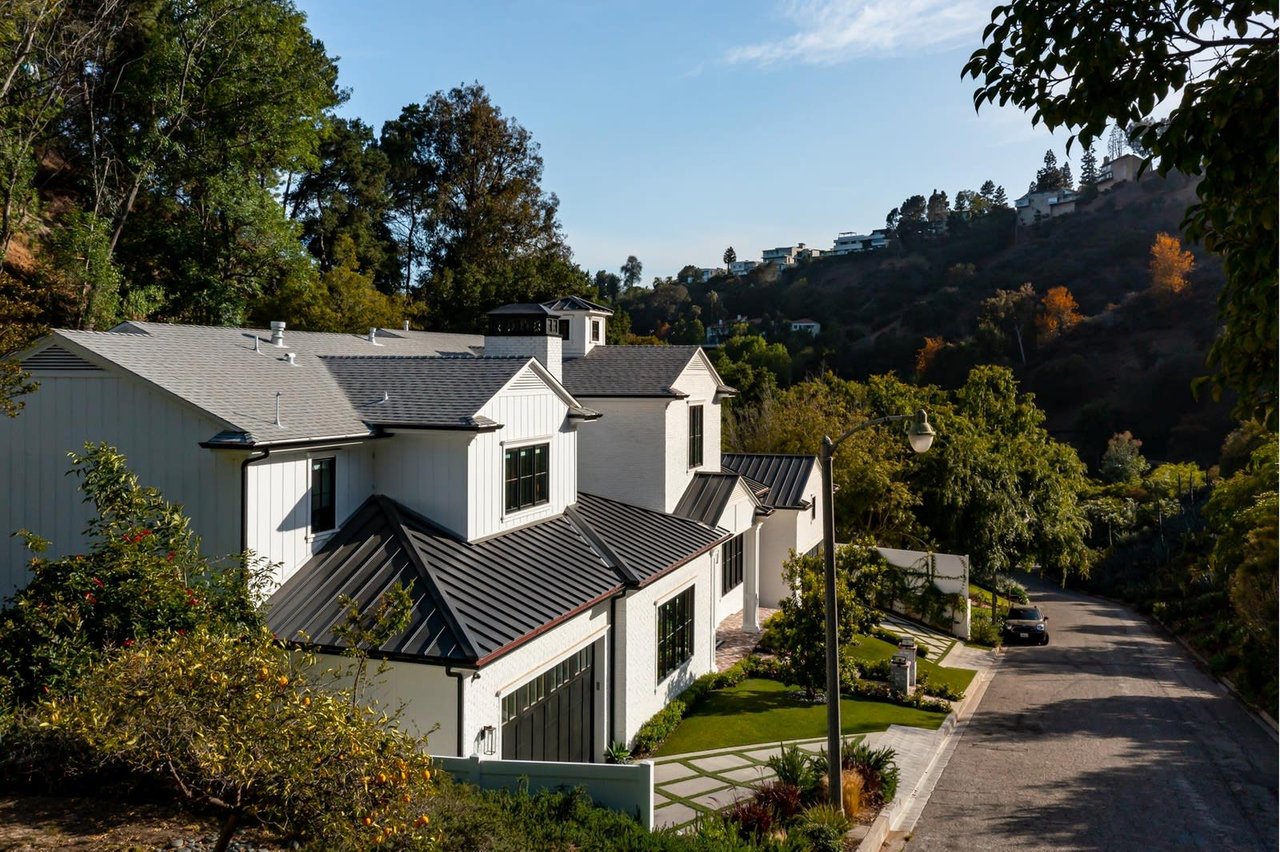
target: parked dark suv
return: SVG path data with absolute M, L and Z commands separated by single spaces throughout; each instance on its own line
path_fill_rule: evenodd
M 1049 633 L 1047 627 L 1047 617 L 1035 606 L 1014 606 L 1009 609 L 1003 628 L 1003 638 L 1006 643 L 1023 642 L 1030 642 L 1041 645 L 1047 645 L 1049 641 Z

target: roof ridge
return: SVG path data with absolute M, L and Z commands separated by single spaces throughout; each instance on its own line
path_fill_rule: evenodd
M 623 582 L 628 585 L 640 585 L 640 578 L 628 562 L 607 543 L 604 539 L 577 510 L 576 506 L 570 505 L 565 508 L 564 515 L 573 527 L 579 531 L 591 546 L 602 554 L 618 574 Z
M 469 629 L 456 612 L 443 586 L 428 563 L 404 529 L 405 523 L 400 511 L 401 507 L 394 501 L 384 495 L 376 494 L 371 497 L 388 516 L 394 532 L 420 577 L 429 583 L 432 590 L 440 603 L 440 612 L 448 625 L 455 633 L 466 656 L 473 660 L 478 659 L 477 644 Z M 418 517 L 434 528 L 446 532 L 437 525 L 418 515 Z

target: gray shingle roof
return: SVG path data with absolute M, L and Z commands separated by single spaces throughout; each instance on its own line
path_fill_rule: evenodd
M 673 514 L 714 526 L 721 516 L 733 493 L 740 478 L 736 473 L 720 473 L 703 472 L 695 474 L 674 510 Z
M 610 345 L 594 347 L 586 356 L 565 360 L 563 364 L 563 385 L 576 397 L 678 397 L 683 395 L 671 388 L 699 350 L 699 346 L 621 346 Z
M 529 362 L 530 358 L 428 358 L 408 356 L 322 356 L 321 360 L 332 374 L 353 408 L 364 422 L 381 426 L 470 429 L 497 426 L 490 419 L 477 417 L 480 409 Z
M 761 500 L 764 504 L 773 508 L 804 509 L 810 506 L 809 494 L 805 494 L 805 488 L 817 463 L 816 456 L 780 454 L 744 454 L 724 453 L 721 457 L 722 468 L 747 477 L 768 487 L 769 493 Z
M 361 335 L 285 331 L 283 348 L 271 346 L 269 331 L 137 322 L 124 324 L 108 332 L 56 330 L 51 335 L 57 343 L 84 348 L 207 412 L 222 425 L 221 433 L 228 442 L 268 444 L 306 439 L 369 435 L 370 429 L 348 402 L 337 381 L 323 363 L 322 356 L 371 354 L 431 356 L 473 354 L 483 346 L 482 336 L 380 330 L 377 347 Z M 281 392 L 281 426 L 275 426 L 275 393 Z M 289 364 L 284 356 L 294 352 L 295 364 Z
M 727 537 L 725 533 L 688 520 L 581 494 L 579 504 L 564 515 L 471 543 L 460 541 L 417 514 L 384 496 L 371 496 L 321 551 L 301 567 L 271 598 L 267 624 L 285 640 L 304 640 L 327 649 L 341 646 L 332 629 L 345 617 L 338 598 L 347 594 L 366 607 L 398 581 L 411 589 L 413 608 L 409 627 L 376 650 L 384 655 L 421 661 L 481 665 L 552 625 L 629 586 L 638 586 L 696 557 Z

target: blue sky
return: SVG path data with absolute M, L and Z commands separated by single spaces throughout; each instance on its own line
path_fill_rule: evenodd
M 543 188 L 559 195 L 561 219 L 576 260 L 586 268 L 615 270 L 633 253 L 644 263 L 645 277 L 674 274 L 682 265 L 719 266 L 724 249 L 732 244 L 740 259 L 758 259 L 762 249 L 801 242 L 827 249 L 838 231 L 882 228 L 886 212 L 910 194 L 975 189 L 988 177 L 1005 186 L 1011 199 L 1023 193 L 1049 146 L 1063 156 L 1064 132 L 1051 136 L 1021 112 L 987 107 L 976 116 L 971 101 L 973 82 L 960 80 L 960 68 L 979 41 L 994 0 L 769 0 L 628 4 L 596 2 L 445 2 L 298 0 L 313 32 L 339 60 L 340 84 L 351 92 L 342 114 L 360 117 L 377 129 L 404 105 L 463 82 L 480 81 L 500 108 L 531 131 L 545 161 Z

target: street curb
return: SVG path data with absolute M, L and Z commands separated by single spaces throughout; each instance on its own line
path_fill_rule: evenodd
M 942 733 L 927 766 L 910 791 L 898 795 L 892 803 L 881 811 L 858 846 L 858 852 L 878 852 L 891 832 L 898 829 L 902 818 L 910 803 L 925 784 L 931 780 L 940 758 L 954 738 L 960 735 L 980 703 L 988 686 L 994 678 L 1001 656 L 997 654 L 991 665 L 978 673 L 974 680 L 974 686 L 958 708 L 952 711 L 937 730 Z
M 1140 617 L 1172 640 L 1191 656 L 1199 669 L 1215 681 L 1223 685 L 1245 710 L 1255 717 L 1274 738 L 1280 739 L 1280 725 L 1264 710 L 1248 701 L 1239 691 L 1231 680 L 1214 673 L 1208 661 L 1185 640 L 1174 632 L 1170 627 L 1151 614 L 1138 611 L 1132 603 L 1107 596 L 1076 589 L 1063 589 L 1071 592 L 1120 606 Z

